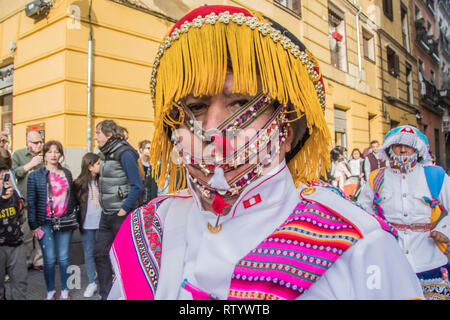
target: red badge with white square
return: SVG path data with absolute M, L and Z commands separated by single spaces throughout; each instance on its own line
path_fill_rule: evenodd
M 243 204 L 245 209 L 249 208 L 261 202 L 262 201 L 261 198 L 260 194 L 256 194 L 256 195 L 244 201 Z

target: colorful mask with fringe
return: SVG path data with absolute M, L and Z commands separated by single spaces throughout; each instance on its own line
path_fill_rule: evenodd
M 222 195 L 235 195 L 260 175 L 263 167 L 279 153 L 279 144 L 285 140 L 289 124 L 303 117 L 307 127 L 306 134 L 295 138 L 292 152 L 286 158 L 295 184 L 312 182 L 325 175 L 329 165 L 328 148 L 331 138 L 323 113 L 325 106 L 325 95 L 323 82 L 317 61 L 298 39 L 280 25 L 259 13 L 231 6 L 202 6 L 181 18 L 174 26 L 159 49 L 154 63 L 150 86 L 155 113 L 155 130 L 150 152 L 154 178 L 158 184 L 163 186 L 169 174 L 169 193 L 186 187 L 186 173 L 173 161 L 172 150 L 182 157 L 184 163 L 194 166 L 206 174 L 215 173 L 210 181 L 201 181 L 200 177 L 190 175 L 191 182 L 196 183 L 204 195 L 214 196 L 219 190 Z M 231 61 L 233 77 L 233 93 L 252 96 L 251 100 L 226 119 L 213 131 L 197 126 L 194 113 L 183 103 L 186 96 L 213 96 L 222 92 L 227 72 L 230 68 L 227 61 Z M 204 142 L 213 141 L 221 158 L 200 158 L 181 147 L 180 142 L 175 132 L 183 124 L 199 139 Z M 275 110 L 272 116 L 244 147 L 235 150 L 230 146 L 228 141 L 239 129 L 244 129 L 270 107 Z M 238 168 L 242 163 L 248 163 L 255 154 L 263 158 L 229 181 L 224 180 L 223 173 Z
M 418 151 L 413 154 L 408 156 L 395 155 L 395 153 L 391 151 L 390 154 L 391 154 L 390 159 L 390 164 L 391 168 L 395 169 L 400 171 L 400 173 L 408 173 L 418 162 Z
M 390 161 L 392 166 L 401 166 L 407 169 L 407 166 L 417 163 L 425 164 L 433 159 L 429 153 L 429 144 L 428 139 L 421 131 L 414 127 L 409 125 L 403 125 L 390 130 L 385 136 L 383 145 L 379 149 L 380 159 Z M 391 147 L 397 144 L 405 145 L 415 149 L 417 152 L 415 156 L 404 158 L 395 157 Z

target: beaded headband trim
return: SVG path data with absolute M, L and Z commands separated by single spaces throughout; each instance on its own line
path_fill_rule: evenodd
M 187 33 L 191 28 L 201 28 L 203 25 L 221 23 L 226 24 L 235 23 L 241 26 L 245 26 L 253 30 L 258 30 L 264 36 L 270 35 L 271 40 L 275 43 L 280 42 L 285 50 L 289 51 L 295 58 L 299 58 L 303 64 L 307 69 L 311 79 L 315 84 L 315 89 L 323 112 L 326 106 L 325 99 L 325 93 L 323 83 L 321 79 L 321 74 L 318 73 L 318 68 L 314 63 L 308 51 L 309 50 L 302 51 L 299 46 L 293 43 L 292 40 L 282 34 L 281 31 L 274 28 L 268 23 L 263 21 L 259 21 L 257 17 L 246 16 L 241 12 L 231 14 L 227 11 L 217 14 L 213 12 L 204 17 L 199 16 L 191 22 L 185 21 L 179 28 L 175 28 L 160 47 L 157 53 L 153 67 L 150 84 L 150 91 L 152 99 L 155 104 L 155 94 L 156 76 L 160 60 L 167 49 L 171 47 L 172 43 L 178 40 L 183 33 Z

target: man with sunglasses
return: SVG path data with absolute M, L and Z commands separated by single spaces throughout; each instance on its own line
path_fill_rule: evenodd
M 299 40 L 286 29 L 262 14 L 237 7 L 216 5 L 199 7 L 178 20 L 161 46 L 154 61 L 150 87 L 155 113 L 154 132 L 150 152 L 153 175 L 160 187 L 169 179 L 169 195 L 151 200 L 149 204 L 130 213 L 116 237 L 110 255 L 115 268 L 116 280 L 108 297 L 130 299 L 253 299 L 405 299 L 423 296 L 417 279 L 395 240 L 395 231 L 385 222 L 348 201 L 340 190 L 318 181 L 320 175 L 325 176 L 329 163 L 330 133 L 324 116 L 325 102 L 324 85 L 318 62 Z M 182 177 L 177 181 L 177 169 Z
M 27 182 L 29 173 L 42 167 L 43 165 L 43 155 L 42 157 L 43 140 L 41 134 L 36 131 L 29 131 L 26 137 L 27 147 L 15 151 L 12 156 L 12 167 L 17 180 L 17 186 L 21 194 L 25 201 L 22 217 L 24 217 L 24 220 L 22 224 L 22 230 L 24 234 L 24 242 L 27 253 L 27 260 L 28 268 L 32 268 L 42 270 L 43 266 L 43 262 L 42 253 L 37 239 L 33 237 L 28 225 L 26 200 L 27 194 Z

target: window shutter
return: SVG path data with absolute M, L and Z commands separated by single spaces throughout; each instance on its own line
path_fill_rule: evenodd
M 395 55 L 395 74 L 396 76 L 399 75 L 400 71 L 400 66 L 399 57 L 396 53 Z

